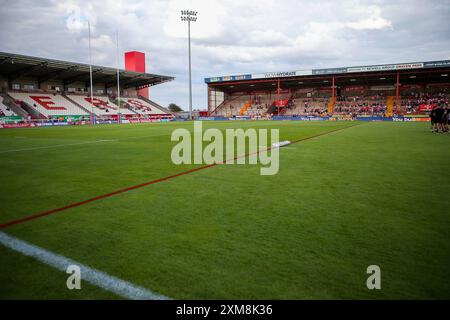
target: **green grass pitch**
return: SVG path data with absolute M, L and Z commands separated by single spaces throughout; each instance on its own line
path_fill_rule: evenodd
M 280 170 L 276 176 L 260 176 L 258 165 L 220 165 L 3 229 L 5 233 L 174 299 L 345 299 L 450 298 L 450 213 L 449 208 L 450 178 L 450 135 L 431 134 L 428 123 L 364 123 L 340 122 L 229 122 L 203 122 L 204 128 L 279 128 L 281 140 L 295 140 L 345 127 L 349 128 L 291 145 L 280 150 Z M 0 224 L 190 169 L 197 165 L 173 165 L 169 157 L 175 143 L 170 141 L 171 130 L 180 127 L 192 129 L 192 123 L 150 124 L 112 126 L 14 129 L 0 130 Z M 82 290 L 66 289 L 66 274 L 0 245 L 0 298 L 63 299 L 121 298 L 82 281 Z M 366 268 L 374 264 L 381 267 L 381 290 L 368 290 Z

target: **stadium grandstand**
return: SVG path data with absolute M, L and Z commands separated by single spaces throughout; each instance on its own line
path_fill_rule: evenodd
M 98 123 L 108 123 L 118 120 L 119 113 L 121 121 L 126 122 L 168 121 L 174 118 L 173 114 L 167 109 L 148 98 L 146 88 L 173 80 L 173 77 L 129 70 L 119 70 L 120 86 L 120 99 L 117 94 L 117 69 L 103 66 L 92 66 L 93 95 L 90 94 L 90 66 L 85 64 L 63 61 L 6 53 L 0 53 L 0 122 L 5 126 L 52 125 L 59 122 L 63 124 L 78 123 L 87 123 L 93 119 Z M 126 66 L 130 57 L 130 53 L 125 53 Z
M 208 94 L 208 117 L 216 117 L 251 118 L 298 119 L 306 117 L 318 117 L 336 119 L 348 118 L 371 119 L 391 119 L 398 116 L 423 121 L 428 119 L 428 114 L 436 105 L 448 103 L 450 96 L 450 60 L 334 68 L 238 75 L 206 78 Z

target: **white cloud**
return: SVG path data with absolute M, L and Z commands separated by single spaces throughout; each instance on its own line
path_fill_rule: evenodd
M 349 27 L 358 30 L 378 30 L 392 27 L 392 22 L 382 17 L 381 10 L 378 6 L 370 6 L 365 10 L 360 10 L 360 14 L 362 18 L 354 22 L 350 22 L 346 24 Z

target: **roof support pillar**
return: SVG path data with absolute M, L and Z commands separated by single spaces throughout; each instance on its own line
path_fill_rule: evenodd
M 277 115 L 279 115 L 280 109 L 279 111 L 280 107 L 280 79 L 278 79 L 277 84 Z
M 207 88 L 207 104 L 208 116 L 212 115 L 211 114 L 210 99 L 210 87 L 208 83 Z
M 399 72 L 397 72 L 396 89 L 396 102 L 395 113 L 398 114 L 399 98 Z
M 335 103 L 335 78 L 333 75 L 332 80 L 332 105 L 331 109 L 332 113 L 334 113 Z

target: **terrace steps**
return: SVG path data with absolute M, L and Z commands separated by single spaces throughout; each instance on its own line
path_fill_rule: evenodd
M 387 107 L 386 116 L 391 117 L 393 114 L 394 98 L 393 96 L 388 96 L 387 99 Z
M 247 109 L 251 106 L 252 100 L 251 98 L 250 101 L 249 99 L 241 109 L 239 112 L 239 115 L 242 116 L 244 115 Z

